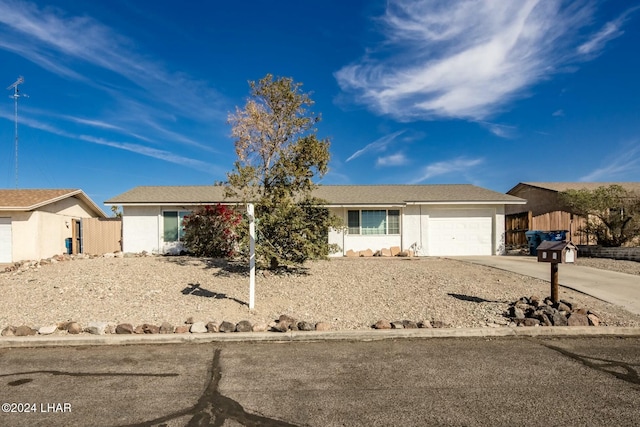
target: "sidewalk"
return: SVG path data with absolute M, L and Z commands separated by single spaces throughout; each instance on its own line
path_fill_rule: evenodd
M 640 314 L 640 276 L 598 269 L 570 264 L 561 264 L 558 269 L 559 285 L 591 296 L 622 307 L 633 313 Z M 538 263 L 536 258 L 519 256 L 468 256 L 464 257 L 448 257 L 452 259 L 492 267 L 543 280 L 550 281 L 550 263 Z

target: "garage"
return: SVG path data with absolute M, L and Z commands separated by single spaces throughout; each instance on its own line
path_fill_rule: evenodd
M 0 263 L 8 263 L 12 262 L 12 241 L 11 222 L 11 218 L 0 218 Z
M 445 210 L 431 213 L 429 217 L 428 238 L 430 256 L 456 256 L 479 255 L 492 255 L 492 236 L 493 232 L 492 221 L 492 213 L 485 210 Z

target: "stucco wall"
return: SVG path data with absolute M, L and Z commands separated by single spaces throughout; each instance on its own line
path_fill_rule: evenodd
M 402 227 L 401 231 L 402 235 L 402 250 L 407 250 L 411 248 L 417 255 L 423 255 L 426 244 L 424 240 L 426 237 L 426 232 L 422 232 L 426 229 L 428 219 L 429 218 L 421 215 L 421 211 L 422 207 L 418 205 L 410 205 L 403 209 L 402 219 L 401 223 Z
M 57 202 L 49 204 L 38 209 L 39 211 L 44 212 L 68 216 L 78 218 L 86 218 L 93 217 L 92 209 L 78 198 L 74 197 L 69 197 Z
M 335 243 L 341 247 L 342 251 L 332 256 L 343 256 L 348 250 L 359 251 L 370 249 L 374 252 L 381 249 L 397 246 L 403 250 L 412 250 L 418 256 L 429 256 L 429 245 L 438 243 L 430 241 L 429 230 L 429 222 L 431 216 L 441 217 L 443 213 L 449 213 L 454 217 L 469 218 L 480 217 L 490 219 L 491 223 L 491 235 L 486 238 L 491 239 L 490 254 L 499 255 L 504 254 L 505 223 L 504 225 L 505 205 L 409 205 L 400 209 L 401 235 L 347 235 L 332 230 L 329 234 L 329 243 Z M 347 225 L 347 208 L 331 208 L 332 212 L 341 217 Z
M 493 239 L 493 247 L 494 255 L 504 255 L 506 252 L 505 241 L 506 237 L 505 220 L 505 215 L 506 206 L 501 205 L 499 206 L 495 206 L 495 215 L 493 225 L 494 232 Z
M 66 253 L 65 239 L 72 237 L 72 219 L 77 217 L 66 215 L 61 215 L 48 212 L 37 211 L 35 212 L 16 212 L 12 213 L 12 256 L 14 261 L 48 258 L 58 254 Z
M 491 235 L 487 238 L 491 239 L 491 254 L 504 254 L 504 205 L 439 205 L 435 206 L 421 205 L 410 205 L 403 208 L 393 207 L 400 210 L 400 217 L 401 235 L 351 235 L 341 230 L 330 230 L 328 237 L 329 243 L 337 245 L 342 249 L 331 256 L 344 256 L 348 250 L 361 251 L 369 249 L 373 251 L 394 247 L 399 247 L 403 250 L 412 250 L 418 255 L 429 256 L 429 221 L 431 215 L 439 216 L 443 212 L 454 212 L 461 217 L 482 217 L 491 219 Z M 163 210 L 193 210 L 195 207 L 138 207 L 124 206 L 123 211 L 123 251 L 138 253 L 144 251 L 152 253 L 162 253 L 167 247 L 162 240 L 163 229 L 162 214 Z M 346 227 L 348 208 L 330 208 L 332 213 L 342 218 Z
M 402 235 L 351 235 L 345 230 L 343 231 L 330 230 L 328 239 L 330 244 L 336 244 L 342 249 L 340 252 L 331 254 L 331 256 L 344 256 L 348 250 L 361 251 L 369 249 L 376 251 L 384 248 L 388 248 L 396 246 L 402 247 Z M 361 209 L 355 207 L 353 208 L 329 208 L 332 213 L 342 218 L 346 228 L 347 224 L 347 213 L 349 209 Z M 391 209 L 400 209 L 400 223 L 401 231 L 403 228 L 403 209 L 395 207 Z
M 130 206 L 123 206 L 123 252 L 139 253 L 143 251 L 151 253 L 159 253 L 160 249 L 161 227 L 161 215 L 162 209 L 157 206 L 146 207 Z

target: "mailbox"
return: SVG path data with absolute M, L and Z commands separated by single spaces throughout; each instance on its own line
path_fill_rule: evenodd
M 538 262 L 561 263 L 574 263 L 577 256 L 577 248 L 572 242 L 547 241 L 543 241 L 537 248 Z

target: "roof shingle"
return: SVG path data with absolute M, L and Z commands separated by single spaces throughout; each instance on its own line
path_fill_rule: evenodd
M 14 190 L 0 189 L 0 208 L 7 209 L 24 210 L 28 210 L 50 203 L 55 200 L 66 196 L 70 196 L 80 191 L 76 189 L 16 189 Z
M 84 202 L 99 217 L 106 218 L 107 216 L 82 190 L 78 189 L 0 189 L 0 211 L 31 211 L 70 197 L 74 197 Z

